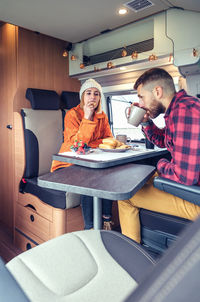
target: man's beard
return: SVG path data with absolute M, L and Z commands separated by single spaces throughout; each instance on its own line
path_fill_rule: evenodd
M 156 102 L 156 104 L 155 102 L 149 111 L 150 113 L 150 117 L 154 119 L 155 118 L 161 114 L 165 112 L 165 108 L 161 102 Z

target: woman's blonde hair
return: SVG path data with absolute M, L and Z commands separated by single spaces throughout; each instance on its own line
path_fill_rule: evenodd
M 98 105 L 96 109 L 95 110 L 95 111 L 97 114 L 102 112 L 101 103 L 101 94 L 99 94 L 100 97 Z M 82 94 L 80 103 L 80 107 L 83 111 L 84 102 L 84 98 L 86 89 Z

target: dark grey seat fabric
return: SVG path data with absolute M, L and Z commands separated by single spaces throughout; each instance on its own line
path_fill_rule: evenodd
M 190 186 L 178 183 L 174 181 L 164 178 L 160 177 L 156 177 L 154 180 L 154 186 L 159 189 L 179 197 L 190 202 L 200 206 L 200 186 L 194 185 Z
M 150 211 L 144 210 L 142 209 L 140 212 L 140 217 L 142 228 L 142 239 L 144 244 L 159 253 L 165 251 L 177 238 L 187 225 L 192 221 L 178 217 Z M 195 204 L 200 205 L 200 186 L 188 186 L 160 177 L 154 177 L 154 186 L 158 189 L 174 195 L 184 199 Z
M 68 110 L 76 106 L 80 103 L 80 99 L 79 94 L 78 92 L 64 91 L 61 94 L 61 108 L 64 109 L 68 109 Z
M 60 100 L 59 95 L 55 92 L 57 91 L 40 89 L 32 88 L 27 88 L 26 93 L 26 98 L 30 101 L 32 109 L 37 110 L 56 110 L 60 109 Z
M 177 241 L 166 253 L 151 271 L 148 272 L 145 278 L 138 288 L 130 295 L 126 302 L 184 302 L 188 301 L 192 302 L 196 302 L 200 301 L 199 283 L 200 277 L 200 217 L 197 221 L 191 224 Z

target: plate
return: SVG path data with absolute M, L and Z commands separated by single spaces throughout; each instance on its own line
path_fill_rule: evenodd
M 99 150 L 106 152 L 118 153 L 125 152 L 131 149 L 131 146 L 130 148 L 122 149 L 107 149 L 99 148 Z

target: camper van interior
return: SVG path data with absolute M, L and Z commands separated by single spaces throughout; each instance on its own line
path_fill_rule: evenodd
M 0 301 L 120 301 L 200 301 L 198 285 L 200 276 L 200 222 L 148 210 L 140 208 L 141 245 L 122 234 L 119 218 L 118 201 L 129 198 L 142 188 L 156 170 L 157 163 L 161 158 L 172 159 L 168 148 L 146 149 L 146 138 L 142 126 L 133 126 L 128 123 L 125 113 L 130 104 L 140 102 L 134 85 L 139 76 L 151 68 L 158 67 L 167 71 L 172 77 L 177 91 L 183 89 L 190 95 L 200 99 L 200 0 L 134 0 L 130 1 L 110 0 L 70 0 L 66 1 L 38 0 L 0 0 L 0 129 L 1 174 L 0 179 Z M 124 134 L 135 154 L 127 152 L 104 152 L 98 161 L 93 159 L 93 153 L 77 157 L 70 155 L 64 160 L 74 165 L 50 173 L 52 160 L 64 161 L 63 156 L 58 153 L 63 141 L 64 117 L 69 111 L 80 103 L 79 91 L 82 84 L 91 77 L 100 84 L 103 92 L 102 105 L 114 138 Z M 186 185 L 157 176 L 154 183 L 155 188 L 181 198 L 200 207 L 200 187 L 196 185 Z M 94 230 L 85 230 L 81 204 L 82 194 L 93 197 Z M 112 219 L 114 224 L 111 231 L 101 229 L 102 198 L 112 199 Z M 165 129 L 165 121 L 162 113 L 152 121 L 161 129 Z

